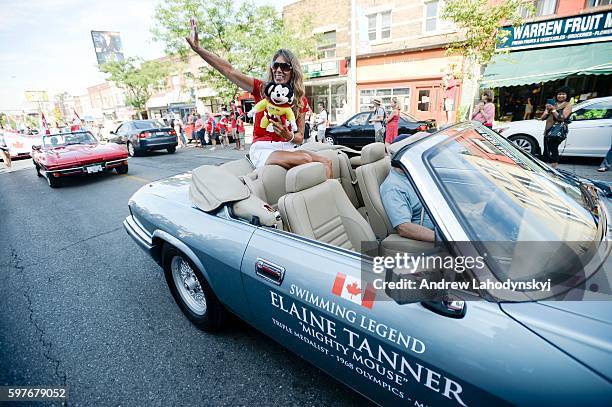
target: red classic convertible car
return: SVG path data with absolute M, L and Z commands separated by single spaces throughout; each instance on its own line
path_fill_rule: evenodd
M 54 188 L 61 185 L 61 179 L 67 176 L 95 173 L 115 169 L 118 174 L 126 174 L 128 170 L 127 151 L 123 147 L 113 143 L 100 144 L 94 136 L 88 131 L 75 132 L 43 136 L 41 146 L 32 146 L 32 156 L 37 175 L 46 177 L 50 187 Z

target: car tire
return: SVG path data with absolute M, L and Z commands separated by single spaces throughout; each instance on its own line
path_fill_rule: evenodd
M 171 147 L 167 148 L 167 152 L 170 154 L 172 154 L 176 152 L 176 146 Z
M 120 166 L 115 168 L 117 174 L 127 174 L 128 172 L 128 164 L 124 164 Z
M 167 284 L 178 306 L 185 315 L 195 326 L 204 331 L 211 332 L 219 330 L 226 317 L 226 312 L 201 272 L 186 255 L 171 245 L 165 244 L 162 250 L 162 264 Z
M 324 139 L 324 143 L 330 145 L 335 145 L 336 143 L 336 141 L 334 137 L 330 135 L 325 135 Z
M 127 147 L 128 155 L 131 157 L 135 157 L 139 155 L 139 153 L 136 149 L 131 142 L 127 142 Z
M 57 188 L 61 186 L 61 180 L 58 178 L 51 176 L 53 175 L 48 174 L 46 177 L 48 184 L 51 188 Z
M 524 151 L 530 154 L 535 156 L 535 155 L 539 154 L 539 148 L 538 143 L 532 136 L 523 134 L 513 135 L 508 138 L 511 142 Z

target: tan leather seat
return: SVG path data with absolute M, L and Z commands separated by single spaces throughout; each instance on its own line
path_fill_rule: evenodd
M 237 176 L 242 176 L 247 174 L 255 170 L 250 161 L 244 158 L 238 160 L 230 161 L 220 165 L 220 169 L 221 168 Z
M 349 199 L 339 182 L 335 179 L 327 180 L 323 164 L 315 162 L 295 167 L 288 171 L 286 181 L 287 194 L 279 200 L 278 207 L 283 219 L 285 228 L 299 235 L 351 250 L 360 251 L 362 242 L 375 242 L 376 238 L 370 226 L 359 213 Z
M 396 233 L 388 218 L 380 196 L 380 186 L 386 178 L 391 168 L 390 158 L 385 155 L 385 145 L 382 143 L 373 143 L 363 147 L 362 151 L 361 160 L 362 164 L 356 169 L 357 179 L 366 209 L 368 221 L 378 239 L 382 240 L 390 234 Z
M 366 212 L 357 183 L 355 171 L 352 168 L 348 156 L 343 152 L 337 149 L 327 149 L 317 151 L 316 154 L 327 158 L 332 161 L 332 177 L 340 182 L 348 197 L 351 202 L 365 219 L 365 212 Z
M 287 170 L 280 166 L 276 165 L 266 165 L 247 174 L 242 177 L 244 183 L 248 186 L 252 193 L 270 205 L 275 209 L 278 207 L 278 201 L 280 197 L 286 194 L 286 189 L 285 189 Z

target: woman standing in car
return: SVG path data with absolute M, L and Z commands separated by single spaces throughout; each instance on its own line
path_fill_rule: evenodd
M 570 88 L 563 86 L 558 89 L 554 104 L 547 103 L 543 114 L 539 120 L 546 120 L 544 135 L 544 150 L 543 155 L 545 162 L 548 162 L 554 168 L 558 167 L 559 153 L 558 149 L 560 144 L 567 136 L 567 121 L 572 112 L 572 105 L 569 101 L 570 93 Z M 564 127 L 565 137 L 562 138 L 550 131 L 554 126 L 559 126 Z
M 272 120 L 274 132 L 269 132 L 260 126 L 264 111 L 255 114 L 254 123 L 253 141 L 248 155 L 257 168 L 266 165 L 276 164 L 288 169 L 298 165 L 313 162 L 321 162 L 326 166 L 327 176 L 331 178 L 331 160 L 310 152 L 302 150 L 296 151 L 295 147 L 303 143 L 304 127 L 304 117 L 308 102 L 305 97 L 305 89 L 302 70 L 298 60 L 290 50 L 280 49 L 273 55 L 268 71 L 267 82 L 274 82 L 280 84 L 291 84 L 295 97 L 292 109 L 296 117 L 298 129 L 295 133 L 278 121 Z M 186 39 L 193 51 L 199 55 L 211 66 L 218 71 L 230 81 L 253 95 L 256 103 L 265 97 L 263 90 L 265 86 L 264 82 L 244 74 L 236 69 L 227 61 L 214 54 L 200 47 L 195 21 L 191 19 L 191 37 Z

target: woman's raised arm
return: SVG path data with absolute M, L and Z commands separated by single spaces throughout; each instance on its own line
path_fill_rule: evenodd
M 187 37 L 186 39 L 192 49 L 196 53 L 211 66 L 218 71 L 234 84 L 248 92 L 252 93 L 254 89 L 254 78 L 244 74 L 233 67 L 229 62 L 209 51 L 203 49 L 199 44 L 197 28 L 193 19 L 190 21 L 191 27 L 191 37 Z

